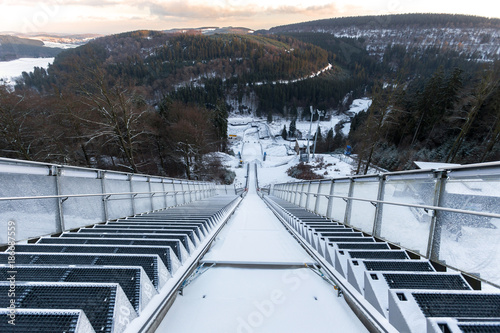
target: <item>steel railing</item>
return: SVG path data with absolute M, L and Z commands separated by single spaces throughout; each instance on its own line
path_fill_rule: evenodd
M 399 245 L 430 259 L 482 278 L 496 285 L 500 285 L 499 271 L 493 263 L 499 260 L 496 253 L 500 253 L 500 247 L 495 240 L 500 234 L 500 163 L 494 162 L 442 169 L 430 170 L 416 170 L 365 176 L 353 176 L 334 179 L 274 184 L 270 190 L 271 194 L 318 214 L 344 223 L 371 235 Z
M 7 244 L 10 238 L 18 241 L 49 234 L 56 233 L 100 222 L 163 209 L 207 198 L 216 194 L 215 184 L 211 183 L 154 176 L 68 166 L 0 158 L 0 231 L 0 244 Z M 15 224 L 15 233 L 7 233 L 8 227 Z

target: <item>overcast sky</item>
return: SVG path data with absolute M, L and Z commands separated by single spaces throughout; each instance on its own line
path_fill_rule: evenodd
M 0 4 L 0 31 L 35 32 L 96 33 L 107 34 L 142 29 L 163 29 L 211 26 L 241 26 L 253 29 L 266 29 L 274 26 L 333 17 L 389 14 L 408 13 L 447 13 L 476 15 L 490 17 L 500 17 L 500 1 L 494 0 L 454 1 L 444 0 L 315 0 L 310 1 L 298 0 L 213 0 L 209 1 L 193 0 L 45 0 L 41 1 L 21 0 L 3 0 Z

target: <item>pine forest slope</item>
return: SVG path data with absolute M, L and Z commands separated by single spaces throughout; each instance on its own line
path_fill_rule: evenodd
M 371 55 L 381 56 L 388 44 L 404 45 L 408 48 L 424 50 L 429 47 L 438 47 L 466 53 L 469 58 L 486 60 L 497 59 L 500 55 L 500 19 L 461 15 L 439 14 L 402 14 L 400 15 L 366 16 L 362 17 L 348 17 L 313 21 L 281 26 L 270 29 L 269 33 L 273 34 L 314 32 L 315 33 L 325 33 L 340 37 L 357 38 L 366 43 L 366 48 Z

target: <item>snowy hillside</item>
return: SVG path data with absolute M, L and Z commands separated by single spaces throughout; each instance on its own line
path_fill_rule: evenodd
M 14 60 L 5 62 L 0 62 L 0 84 L 4 84 L 12 87 L 15 83 L 16 78 L 21 77 L 22 72 L 32 72 L 35 67 L 48 68 L 48 65 L 53 63 L 54 58 L 22 58 Z
M 272 184 L 298 180 L 287 175 L 286 171 L 299 163 L 299 156 L 294 152 L 295 141 L 288 141 L 281 138 L 280 134 L 285 124 L 288 128 L 289 123 L 282 119 L 276 119 L 272 124 L 267 124 L 265 120 L 256 118 L 239 116 L 233 116 L 229 117 L 228 135 L 237 136 L 236 140 L 232 141 L 230 148 L 234 151 L 235 156 L 220 154 L 224 164 L 236 173 L 235 185 L 239 186 L 245 184 L 246 168 L 246 163 L 256 161 L 260 167 L 258 171 L 259 186 L 263 187 Z M 319 161 L 323 160 L 325 167 L 315 171 L 326 178 L 333 178 L 351 175 L 357 166 L 352 158 L 339 154 L 332 155 L 328 154 L 316 154 L 315 159 L 311 158 L 311 165 L 315 165 Z M 332 117 L 330 121 L 320 121 L 321 131 L 325 134 L 332 128 L 341 121 L 347 122 L 342 131 L 345 136 L 348 132 L 350 117 L 346 115 Z M 371 100 L 367 98 L 354 100 L 348 112 L 350 116 L 362 111 L 366 111 L 371 104 Z M 310 122 L 302 121 L 296 121 L 297 128 L 305 135 L 309 132 Z M 316 132 L 317 122 L 313 122 L 312 132 Z M 240 157 L 243 162 L 243 167 L 239 167 Z M 376 169 L 369 172 L 375 173 Z M 267 137 L 268 131 L 270 135 Z
M 355 38 L 363 41 L 365 47 L 369 54 L 381 58 L 388 45 L 401 45 L 409 49 L 425 50 L 427 48 L 433 48 L 445 50 L 453 50 L 461 54 L 465 54 L 478 61 L 490 61 L 500 56 L 500 39 L 499 20 L 494 18 L 488 18 L 464 15 L 432 14 L 403 14 L 401 15 L 393 15 L 350 17 L 313 21 L 281 26 L 270 29 L 270 33 L 324 33 L 339 37 Z

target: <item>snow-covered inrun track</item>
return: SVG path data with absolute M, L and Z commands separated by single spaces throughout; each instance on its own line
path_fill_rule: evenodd
M 366 332 L 367 330 L 355 315 L 342 297 L 338 297 L 336 289 L 313 271 L 315 262 L 285 228 L 256 192 L 254 166 L 250 165 L 248 193 L 200 263 L 210 268 L 198 276 L 194 276 L 192 282 L 184 288 L 182 296 L 178 296 L 175 302 L 158 328 L 157 332 L 312 332 Z

